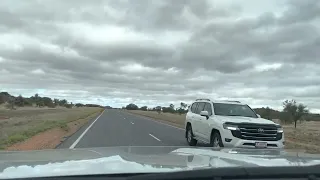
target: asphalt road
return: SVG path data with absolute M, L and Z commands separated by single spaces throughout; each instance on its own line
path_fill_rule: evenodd
M 184 130 L 155 121 L 149 118 L 131 114 L 121 110 L 113 110 L 107 109 L 97 118 L 92 120 L 86 125 L 59 145 L 57 148 L 71 148 L 69 149 L 78 148 L 99 147 L 122 146 L 188 146 L 184 137 Z

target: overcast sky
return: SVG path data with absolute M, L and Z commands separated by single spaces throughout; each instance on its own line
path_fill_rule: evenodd
M 74 102 L 95 103 L 120 107 L 132 102 L 137 104 L 150 106 L 174 104 L 178 105 L 181 101 L 189 103 L 196 98 L 207 97 L 214 99 L 231 99 L 243 101 L 254 107 L 268 106 L 279 110 L 283 100 L 293 98 L 309 107 L 311 111 L 319 112 L 320 104 L 320 0 L 214 0 L 210 1 L 200 0 L 45 0 L 0 0 L 0 91 L 7 91 L 15 95 L 31 96 L 36 93 L 45 96 L 67 99 Z

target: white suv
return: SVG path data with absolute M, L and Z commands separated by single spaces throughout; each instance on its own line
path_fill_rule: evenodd
M 268 148 L 284 148 L 284 135 L 282 127 L 270 120 L 264 119 L 257 114 L 247 104 L 243 104 L 238 101 L 212 101 L 208 99 L 197 99 L 190 107 L 186 117 L 185 127 L 186 131 L 185 136 L 189 145 L 194 146 L 200 141 L 209 144 L 214 147 L 223 147 Z

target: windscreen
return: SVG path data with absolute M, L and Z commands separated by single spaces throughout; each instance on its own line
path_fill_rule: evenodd
M 21 178 L 30 173 L 47 175 L 54 171 L 63 175 L 75 174 L 143 172 L 173 170 L 177 167 L 197 168 L 202 167 L 241 165 L 238 154 L 226 160 L 212 151 L 206 152 L 210 147 L 231 148 L 268 148 L 301 150 L 320 154 L 320 0 L 0 0 L 0 177 L 9 177 L 7 173 L 18 174 L 16 170 L 21 170 Z M 270 137 L 260 137 L 257 129 L 231 134 L 229 130 L 238 128 L 231 125 L 227 127 L 225 122 L 240 124 L 279 124 L 277 131 L 284 136 Z M 242 159 L 249 165 L 256 163 L 263 167 L 267 161 Z M 22 162 L 29 167 L 16 168 L 15 162 Z M 267 138 L 274 140 L 272 144 L 263 142 L 256 145 Z M 172 147 L 182 150 L 172 156 Z M 132 152 L 132 147 L 142 147 L 136 152 Z M 6 151 L 14 151 L 9 158 Z M 200 151 L 187 151 L 195 147 Z M 203 159 L 205 152 L 209 154 Z M 158 157 L 157 152 L 164 156 Z M 130 167 L 131 162 L 137 163 Z M 42 162 L 42 167 L 36 166 Z
M 257 116 L 253 110 L 247 105 L 234 104 L 220 103 L 215 103 L 214 106 L 215 115 L 228 116 L 239 116 L 250 117 L 257 118 Z

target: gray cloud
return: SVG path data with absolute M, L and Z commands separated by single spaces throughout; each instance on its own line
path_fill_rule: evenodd
M 307 0 L 303 1 L 297 0 L 290 0 L 292 1 L 288 1 L 288 7 L 287 11 L 284 12 L 284 15 L 280 20 L 281 23 L 293 24 L 298 23 L 303 23 L 308 22 L 314 20 L 319 20 L 320 16 L 320 11 L 319 13 L 320 6 L 320 2 L 316 0 Z
M 182 102 L 190 102 L 197 97 L 226 98 L 238 99 L 254 106 L 270 106 L 278 109 L 284 99 L 293 98 L 308 105 L 313 111 L 320 110 L 319 96 L 320 88 L 319 55 L 320 43 L 319 18 L 320 6 L 317 0 L 301 1 L 297 0 L 281 1 L 285 8 L 278 8 L 277 1 L 268 1 L 272 8 L 256 7 L 243 3 L 236 4 L 229 1 L 195 1 L 191 0 L 163 1 L 148 1 L 144 0 L 134 1 L 123 0 L 79 1 L 24 1 L 0 1 L 0 8 L 0 67 L 0 89 L 19 94 L 31 95 L 36 92 L 54 97 L 65 98 L 78 102 L 89 102 L 121 106 L 131 102 L 141 105 L 145 104 L 151 106 Z

